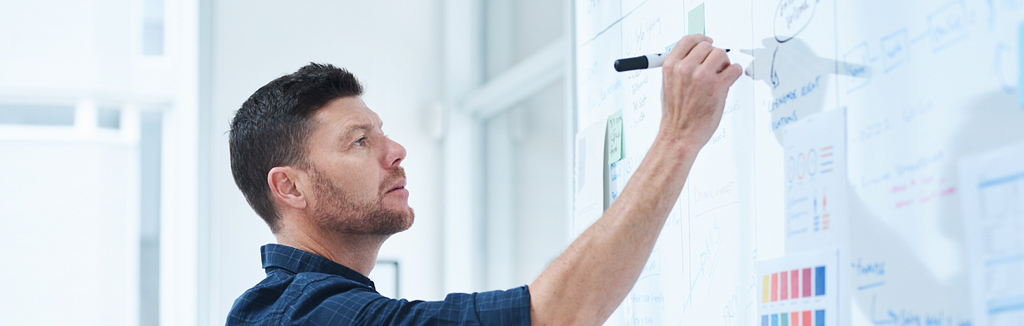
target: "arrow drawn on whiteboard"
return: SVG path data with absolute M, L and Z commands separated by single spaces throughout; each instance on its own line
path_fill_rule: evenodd
M 773 89 L 777 88 L 780 84 L 778 74 L 775 69 L 775 63 L 778 52 L 778 48 L 777 46 L 773 53 L 771 66 L 770 79 L 772 86 Z
M 872 322 L 876 325 L 895 324 L 897 320 L 897 317 L 890 309 L 889 314 L 892 320 L 877 320 L 875 316 L 875 310 L 877 298 L 877 295 L 873 295 L 872 299 L 871 314 Z

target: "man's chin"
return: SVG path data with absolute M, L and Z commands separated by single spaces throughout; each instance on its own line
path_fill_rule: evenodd
M 387 223 L 379 224 L 375 233 L 382 235 L 388 235 L 388 236 L 408 230 L 413 224 L 415 219 L 413 210 L 409 206 L 402 209 L 391 209 L 384 215 L 379 217 L 385 217 L 388 221 Z
M 407 210 L 405 214 L 399 214 L 402 218 L 402 227 L 398 230 L 394 233 L 398 233 L 409 229 L 413 225 L 415 218 L 414 210 L 410 207 L 406 207 Z

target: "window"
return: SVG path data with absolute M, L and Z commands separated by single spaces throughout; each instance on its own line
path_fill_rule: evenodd
M 142 0 L 142 54 L 148 56 L 160 56 L 164 55 L 165 49 L 165 33 L 164 0 Z

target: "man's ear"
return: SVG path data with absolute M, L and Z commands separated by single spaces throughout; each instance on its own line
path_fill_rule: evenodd
M 271 169 L 268 174 L 267 179 L 269 185 L 272 198 L 283 205 L 295 209 L 304 209 L 307 205 L 307 200 L 300 185 L 299 174 L 302 172 L 289 166 L 279 166 Z

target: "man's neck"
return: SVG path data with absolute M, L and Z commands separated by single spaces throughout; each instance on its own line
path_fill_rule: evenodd
M 388 236 L 376 235 L 334 234 L 323 234 L 319 232 L 315 234 L 308 232 L 286 232 L 282 231 L 275 235 L 279 244 L 291 247 L 321 256 L 356 271 L 367 277 L 375 265 L 379 249 Z

